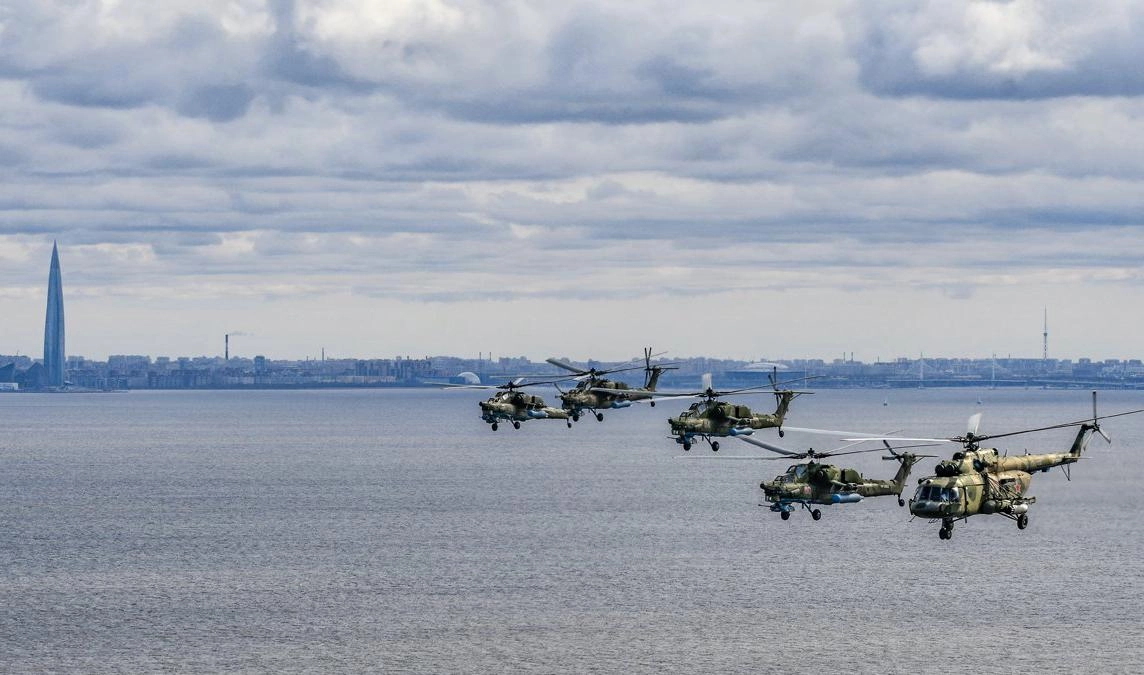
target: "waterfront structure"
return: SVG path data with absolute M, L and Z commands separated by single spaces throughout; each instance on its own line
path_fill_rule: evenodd
M 44 384 L 49 387 L 63 387 L 65 382 L 66 358 L 64 312 L 62 290 L 62 279 L 57 245 L 54 241 L 49 274 L 44 339 Z

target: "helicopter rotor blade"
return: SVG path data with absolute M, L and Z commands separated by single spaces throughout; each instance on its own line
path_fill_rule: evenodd
M 998 434 L 992 434 L 974 437 L 973 441 L 979 441 L 1050 430 L 1079 426 L 1085 424 L 1095 423 L 1101 420 L 1141 413 L 1144 409 L 1138 409 L 1109 415 L 1103 415 L 1096 418 L 1092 418 L 1042 427 Z M 956 442 L 963 442 L 968 439 L 960 438 L 947 439 Z
M 883 448 L 876 447 L 859 450 L 854 450 L 842 452 L 828 451 L 820 453 L 815 452 L 806 454 L 807 457 L 822 458 L 855 454 L 860 454 L 872 452 L 879 452 L 883 451 Z
M 962 442 L 961 439 L 938 438 L 916 437 L 875 436 L 869 436 L 861 438 L 847 438 L 841 439 L 847 441 L 898 441 L 921 442 L 936 444 L 956 442 Z
M 742 441 L 784 456 L 791 457 L 797 457 L 803 453 L 796 452 L 747 436 L 736 436 L 736 438 Z M 776 459 L 774 458 L 766 458 L 769 459 Z
M 834 430 L 810 428 L 798 427 L 783 425 L 783 430 L 789 432 L 791 431 L 821 435 L 846 436 L 861 437 L 863 438 L 875 436 L 877 434 L 869 434 L 865 432 L 860 432 L 840 430 Z M 889 433 L 899 433 L 896 431 Z M 843 439 L 848 441 L 853 439 Z M 879 438 L 874 440 L 881 440 Z
M 589 371 L 584 370 L 559 359 L 555 358 L 549 358 L 545 361 L 550 364 L 577 374 L 580 375 L 587 374 Z
M 776 382 L 772 379 L 770 386 L 777 390 L 779 386 L 804 381 L 821 378 L 823 376 L 818 376 L 807 376 Z M 805 392 L 809 394 L 813 392 Z

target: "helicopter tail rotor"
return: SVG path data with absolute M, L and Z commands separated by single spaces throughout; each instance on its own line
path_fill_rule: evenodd
M 1092 391 L 1093 407 L 1093 420 L 1092 424 L 1093 428 L 1107 443 L 1111 444 L 1112 440 L 1110 436 L 1102 429 L 1098 422 L 1099 418 L 1097 411 L 1097 391 Z
M 982 415 L 982 413 L 976 413 L 968 418 L 966 437 L 971 438 L 977 436 L 979 431 Z

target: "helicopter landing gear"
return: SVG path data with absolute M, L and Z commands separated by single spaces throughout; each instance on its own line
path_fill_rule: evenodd
M 780 428 L 779 427 L 778 434 L 780 438 L 781 438 L 785 436 L 785 432 Z
M 781 519 L 785 521 L 790 519 L 790 512 L 788 511 L 781 511 L 780 514 Z
M 655 407 L 655 402 L 654 400 L 649 402 L 650 407 Z
M 813 509 L 811 512 L 812 519 L 816 521 L 820 520 L 822 516 L 821 510 L 817 509 Z
M 947 540 L 951 539 L 954 526 L 953 520 L 943 520 L 942 528 L 939 531 L 939 538 L 943 540 Z
M 566 421 L 567 427 L 567 428 L 571 429 L 572 427 L 572 423 L 570 419 Z
M 690 442 L 685 440 L 682 444 L 683 446 L 684 451 L 688 451 L 691 449 L 692 445 Z
M 579 413 L 573 413 L 572 416 L 572 420 L 573 422 L 577 422 L 581 419 Z
M 1018 529 L 1024 530 L 1028 525 L 1028 518 L 1027 514 L 1023 513 L 1018 516 L 1016 520 Z
M 514 429 L 520 429 L 520 425 L 521 426 L 519 421 L 513 421 L 513 425 Z
M 493 431 L 497 431 L 498 429 L 498 424 L 495 422 L 494 421 L 491 425 L 491 430 Z
M 900 496 L 897 501 L 900 508 L 905 506 L 905 500 L 903 500 Z
M 713 452 L 718 452 L 720 448 L 720 445 L 718 441 L 712 441 L 710 444 Z
M 595 412 L 595 416 L 598 422 L 602 422 L 604 418 L 602 413 L 597 412 L 596 414 Z

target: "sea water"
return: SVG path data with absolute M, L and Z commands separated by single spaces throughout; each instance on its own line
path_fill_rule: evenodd
M 605 412 L 605 421 L 534 421 L 493 432 L 479 418 L 475 391 L 335 390 L 155 392 L 0 396 L 0 671 L 7 672 L 663 672 L 1141 672 L 1144 668 L 1144 549 L 1140 520 L 1144 489 L 1144 414 L 1106 421 L 1113 446 L 1096 437 L 1069 481 L 1060 469 L 1034 477 L 1028 530 L 996 515 L 958 523 L 951 541 L 938 539 L 938 524 L 915 520 L 891 496 L 826 508 L 817 523 L 801 510 L 785 521 L 760 505 L 759 481 L 784 472 L 790 461 L 697 459 L 768 453 L 728 438 L 717 455 L 701 442 L 687 456 L 667 436 L 666 418 L 686 406 L 679 402 Z M 964 433 L 968 415 L 983 412 L 982 434 L 1047 425 L 1091 416 L 1091 393 L 1084 391 L 930 389 L 823 391 L 794 401 L 789 425 L 945 437 Z M 1075 429 L 998 439 L 1009 454 L 1067 450 Z M 838 438 L 762 430 L 757 437 L 797 450 L 841 445 Z M 870 477 L 888 478 L 898 467 L 875 452 L 836 459 Z M 1144 407 L 1142 392 L 1101 392 L 1101 413 Z M 937 460 L 926 459 L 915 469 L 907 493 Z M 769 395 L 742 399 L 758 409 L 774 405 Z M 956 446 L 921 449 L 948 457 Z

